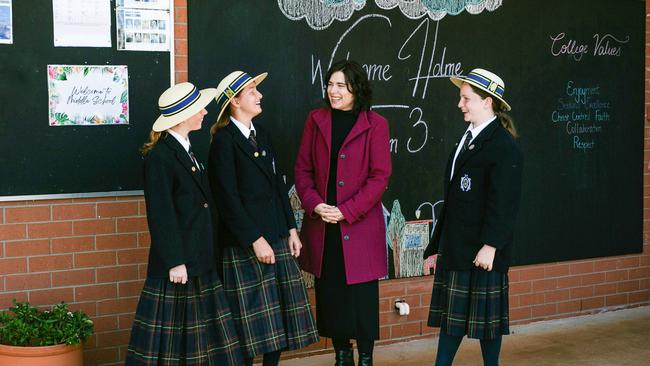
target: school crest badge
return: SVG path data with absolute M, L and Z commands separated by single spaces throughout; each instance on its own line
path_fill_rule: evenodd
M 471 189 L 471 178 L 466 174 L 462 177 L 461 178 L 460 183 L 460 187 L 461 191 L 466 192 L 470 191 Z

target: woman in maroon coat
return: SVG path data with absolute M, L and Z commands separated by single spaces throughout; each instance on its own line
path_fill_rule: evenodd
M 327 83 L 326 107 L 312 111 L 306 120 L 295 168 L 296 187 L 305 212 L 301 234 L 304 242 L 303 254 L 300 258 L 303 269 L 316 275 L 317 324 L 320 335 L 332 338 L 336 354 L 336 365 L 354 365 L 350 339 L 356 339 L 359 355 L 359 365 L 372 365 L 372 353 L 375 339 L 379 339 L 378 279 L 387 275 L 387 258 L 384 220 L 381 197 L 387 186 L 391 171 L 388 124 L 386 119 L 370 110 L 371 92 L 365 71 L 354 61 L 343 60 L 333 64 L 326 76 Z

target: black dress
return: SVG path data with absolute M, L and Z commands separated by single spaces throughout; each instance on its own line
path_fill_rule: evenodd
M 363 283 L 348 285 L 346 279 L 340 224 L 326 224 L 325 241 L 321 277 L 315 280 L 317 323 L 319 334 L 326 337 L 343 339 L 379 340 L 379 311 L 378 280 Z M 336 206 L 336 178 L 338 153 L 345 139 L 356 122 L 358 115 L 351 112 L 332 110 L 330 169 L 327 194 L 327 204 Z

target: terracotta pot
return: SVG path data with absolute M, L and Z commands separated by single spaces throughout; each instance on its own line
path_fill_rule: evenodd
M 0 345 L 0 366 L 83 366 L 83 350 L 82 345 L 72 346 L 67 346 L 63 343 L 62 345 L 31 347 Z

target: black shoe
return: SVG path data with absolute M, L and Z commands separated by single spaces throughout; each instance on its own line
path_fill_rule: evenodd
M 368 354 L 369 353 L 359 353 L 359 359 L 358 366 L 372 366 L 373 364 L 373 362 L 372 353 Z
M 339 349 L 335 350 L 336 360 L 335 366 L 354 366 L 353 353 L 352 349 L 348 349 Z

